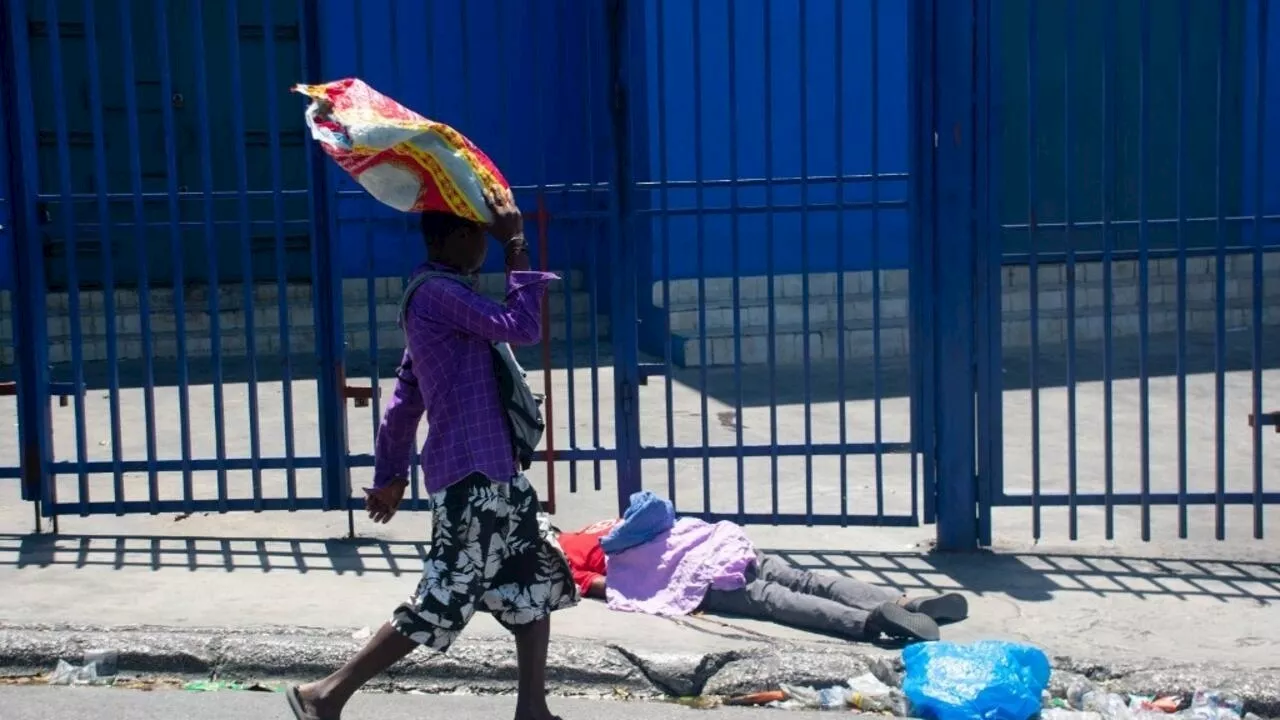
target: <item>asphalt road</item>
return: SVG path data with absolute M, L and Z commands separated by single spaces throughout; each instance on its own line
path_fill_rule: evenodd
M 194 693 L 179 691 L 142 691 L 93 688 L 0 687 L 0 720 L 91 720 L 125 718 L 132 720 L 242 720 L 291 719 L 291 715 L 281 694 L 245 692 Z M 433 696 L 417 695 L 361 694 L 349 707 L 343 720 L 418 720 L 423 717 L 446 717 L 452 720 L 492 720 L 513 717 L 515 697 Z M 665 703 L 564 699 L 552 698 L 552 709 L 564 720 L 661 720 L 684 717 L 709 717 L 721 720 L 762 718 L 768 715 L 778 716 L 778 710 L 725 708 L 708 711 L 693 710 Z

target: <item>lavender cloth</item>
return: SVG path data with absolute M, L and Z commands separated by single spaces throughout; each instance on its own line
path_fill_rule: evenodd
M 609 609 L 665 616 L 687 615 L 697 609 L 710 589 L 729 591 L 741 589 L 746 586 L 746 572 L 756 557 L 755 549 L 740 527 L 730 522 L 707 523 L 698 519 L 683 518 L 676 521 L 672 528 L 646 543 L 607 557 L 607 598 Z
M 374 487 L 383 487 L 394 479 L 407 477 L 420 420 L 426 415 L 428 431 L 420 459 L 428 494 L 439 492 L 476 471 L 496 482 L 507 482 L 518 472 L 504 409 L 500 403 L 490 346 L 494 341 L 526 346 L 541 339 L 541 306 L 548 282 L 559 278 L 551 273 L 519 271 L 508 274 L 506 302 L 502 305 L 448 278 L 432 278 L 423 283 L 408 302 L 405 320 L 406 348 L 394 391 L 384 413 L 375 443 Z M 442 268 L 423 264 L 414 273 Z

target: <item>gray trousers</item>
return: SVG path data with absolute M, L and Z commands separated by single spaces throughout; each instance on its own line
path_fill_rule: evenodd
M 709 590 L 700 608 L 706 611 L 775 622 L 802 629 L 858 640 L 868 639 L 867 619 L 871 611 L 885 603 L 895 602 L 901 597 L 898 593 L 846 577 L 815 573 L 794 568 L 778 557 L 761 554 L 747 573 L 747 585 L 742 589 L 731 591 Z

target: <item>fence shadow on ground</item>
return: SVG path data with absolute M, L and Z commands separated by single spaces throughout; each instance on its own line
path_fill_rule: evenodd
M 801 568 L 847 575 L 912 594 L 961 590 L 979 595 L 1000 593 L 1022 602 L 1044 602 L 1063 592 L 1101 596 L 1212 598 L 1223 602 L 1246 600 L 1266 605 L 1280 603 L 1280 563 L 1187 558 L 1167 559 L 1085 554 L 1028 553 L 1024 554 L 863 553 L 822 550 L 766 550 Z M 219 537 L 0 534 L 0 565 L 20 569 L 62 567 L 268 573 L 304 573 L 417 575 L 430 546 L 426 542 L 367 539 L 232 538 Z
M 1210 598 L 1223 602 L 1247 600 L 1264 605 L 1280 604 L 1280 563 L 1213 559 L 1136 557 L 1119 555 L 1063 553 L 1013 553 L 979 552 L 968 554 L 932 553 L 863 553 L 820 550 L 762 550 L 782 557 L 794 566 L 808 570 L 838 573 L 900 590 L 913 595 L 961 590 L 979 595 L 999 593 L 1021 602 L 1044 602 L 1061 593 L 1089 594 L 1098 597 L 1123 595 L 1138 598 L 1171 597 L 1179 599 Z

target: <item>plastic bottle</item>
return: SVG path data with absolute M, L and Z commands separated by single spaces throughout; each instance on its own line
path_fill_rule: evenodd
M 1067 695 L 1071 707 L 1076 710 L 1097 713 L 1105 720 L 1133 720 L 1133 714 L 1128 702 L 1120 695 L 1099 690 L 1086 680 L 1076 680 L 1069 686 Z

